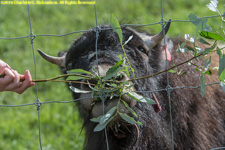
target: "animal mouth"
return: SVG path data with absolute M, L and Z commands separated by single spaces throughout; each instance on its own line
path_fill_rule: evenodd
M 95 100 L 93 101 L 91 110 L 92 114 L 92 117 L 95 118 L 107 113 L 111 108 L 116 107 L 117 107 L 117 110 L 115 111 L 119 111 L 121 113 L 125 113 L 125 114 L 129 113 L 129 112 L 126 107 L 123 103 L 122 101 L 126 101 L 122 99 L 119 99 L 119 97 L 115 97 L 111 99 L 107 98 L 105 101 Z M 118 119 L 116 119 L 118 115 L 116 115 L 116 117 L 110 122 L 114 122 L 114 121 Z
M 123 147 L 130 147 L 128 148 L 133 149 L 137 143 L 137 142 L 139 139 L 139 127 L 135 124 L 132 125 L 132 124 L 125 123 L 125 122 L 121 120 L 122 121 L 117 122 L 114 126 L 111 126 L 109 131 L 108 133 L 114 136 L 117 141 L 119 141 L 119 143 L 129 143 L 129 145 L 120 145 L 121 149 Z

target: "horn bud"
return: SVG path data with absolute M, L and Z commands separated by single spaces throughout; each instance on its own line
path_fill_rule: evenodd
M 61 67 L 65 67 L 65 59 L 66 53 L 64 56 L 60 57 L 56 57 L 48 55 L 43 52 L 39 49 L 37 49 L 37 50 L 42 57 L 47 61 L 53 64 L 55 64 Z

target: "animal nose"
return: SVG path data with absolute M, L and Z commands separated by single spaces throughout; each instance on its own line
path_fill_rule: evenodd
M 122 75 L 118 75 L 115 79 L 116 80 L 122 82 L 127 80 L 128 78 L 126 74 L 120 74 Z

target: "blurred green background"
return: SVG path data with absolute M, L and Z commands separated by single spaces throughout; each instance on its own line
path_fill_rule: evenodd
M 41 125 L 41 133 L 43 150 L 60 150 L 64 149 L 71 150 L 81 150 L 84 139 L 84 131 L 81 132 L 82 126 L 82 121 L 80 120 L 74 103 L 63 104 L 56 103 L 52 104 L 43 104 L 40 111 Z M 63 34 L 75 31 L 90 29 L 95 26 L 95 18 L 94 5 L 30 5 L 32 28 L 34 35 L 45 34 Z M 24 107 L 0 107 L 0 150 L 40 150 L 39 144 L 38 115 L 36 106 L 26 106 Z M 96 4 L 98 20 L 98 24 L 108 24 L 112 13 L 125 24 L 145 24 L 157 22 L 161 21 L 161 7 L 160 0 L 114 0 L 110 1 L 102 0 L 97 0 Z M 37 79 L 42 79 L 54 77 L 60 74 L 58 67 L 47 63 L 37 54 L 36 49 L 39 48 L 51 55 L 56 55 L 59 51 L 68 49 L 74 40 L 82 34 L 78 33 L 62 37 L 53 37 L 49 36 L 37 37 L 34 40 L 34 45 L 37 67 Z M 29 68 L 34 79 L 34 67 L 32 47 L 29 37 L 28 39 L 0 40 L 0 59 L 6 62 L 13 68 L 22 73 Z M 0 37 L 10 38 L 15 37 L 28 36 L 30 32 L 28 13 L 28 9 L 27 5 L 0 5 Z M 193 13 L 200 17 L 218 14 L 209 10 L 206 6 L 211 0 L 162 0 L 165 20 L 171 19 L 176 20 L 188 20 L 188 14 Z M 70 92 L 64 83 L 54 83 L 49 82 L 45 83 L 38 83 L 39 98 L 42 102 L 51 101 L 69 101 L 73 99 Z M 15 105 L 33 103 L 37 100 L 35 89 L 33 86 L 23 94 L 19 95 L 15 93 L 7 92 L 0 93 L 0 105 Z M 185 33 L 194 34 L 194 27 L 191 23 L 173 22 L 167 36 L 173 37 L 178 36 L 183 37 Z M 161 30 L 161 25 L 146 26 L 142 29 L 155 33 Z M 219 30 L 220 23 L 218 18 L 209 19 L 208 24 Z M 219 0 L 219 10 L 223 12 L 224 1 Z

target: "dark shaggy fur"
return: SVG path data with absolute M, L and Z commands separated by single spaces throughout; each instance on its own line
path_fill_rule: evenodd
M 174 143 L 175 149 L 180 150 L 207 150 L 212 148 L 225 146 L 225 95 L 218 85 L 214 85 L 206 88 L 206 94 L 204 98 L 201 97 L 199 89 L 178 89 L 170 91 L 170 96 L 171 102 Z M 139 103 L 133 108 L 138 115 L 137 119 L 144 125 L 139 127 L 139 138 L 137 142 L 137 131 L 135 126 L 131 125 L 127 125 L 121 128 L 126 134 L 126 138 L 117 138 L 110 129 L 107 134 L 110 150 L 129 150 L 132 148 L 136 150 L 160 150 L 164 149 L 168 150 L 172 148 L 169 101 L 166 91 L 155 93 L 162 108 L 161 112 L 156 114 L 152 106 L 144 103 Z M 165 69 L 166 64 L 161 55 L 161 43 L 153 48 L 144 60 L 138 50 L 142 48 L 144 44 L 143 40 L 129 28 L 123 28 L 124 42 L 132 35 L 135 37 L 124 47 L 131 64 L 135 71 L 136 77 L 146 76 Z M 92 31 L 84 34 L 74 42 L 68 52 L 66 59 L 67 70 L 74 68 L 81 68 L 85 70 L 90 70 L 92 66 L 96 64 L 95 53 L 96 32 Z M 114 65 L 118 60 L 118 55 L 123 54 L 117 34 L 110 30 L 103 30 L 99 33 L 98 46 L 98 64 L 107 64 Z M 104 131 L 98 132 L 92 132 L 96 124 L 90 121 L 92 117 L 88 111 L 85 111 L 84 107 L 79 102 L 77 103 L 81 117 L 84 121 L 84 125 L 86 132 L 86 141 L 83 147 L 88 150 L 106 150 L 106 140 Z M 171 87 L 184 86 L 199 86 L 200 76 L 198 72 L 194 71 L 194 67 L 184 65 L 178 68 L 188 72 L 187 75 L 177 76 L 179 75 L 169 74 L 169 83 Z M 167 78 L 165 73 L 150 78 L 134 81 L 136 83 L 135 87 L 137 91 L 152 91 L 166 88 L 167 84 Z M 176 48 L 178 44 L 177 40 L 173 40 L 174 46 L 172 52 L 172 62 L 169 62 L 169 65 L 177 64 L 191 57 L 189 54 L 176 54 Z M 206 79 L 206 83 L 216 82 L 216 74 L 211 77 Z M 143 92 L 142 96 L 153 98 L 152 92 Z M 73 93 L 74 98 L 79 98 L 79 94 Z M 110 26 L 101 26 L 102 29 Z M 204 62 L 196 62 L 202 64 Z M 81 85 L 73 85 L 78 87 Z

